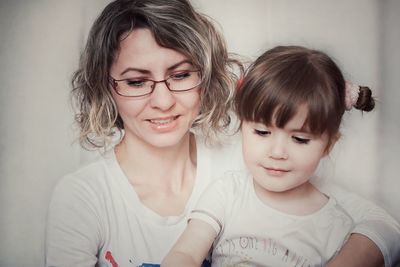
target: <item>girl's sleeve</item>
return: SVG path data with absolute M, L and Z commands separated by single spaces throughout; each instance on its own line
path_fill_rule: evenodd
M 385 266 L 390 267 L 400 260 L 400 224 L 384 210 L 373 203 L 353 193 L 351 193 L 335 185 L 329 184 L 330 185 L 318 186 L 321 191 L 327 192 L 336 198 L 339 203 L 349 214 L 353 219 L 355 223 L 355 227 L 351 233 L 358 233 L 368 237 L 370 239 L 378 246 L 382 253 L 385 261 Z
M 229 200 L 230 191 L 229 180 L 225 178 L 221 178 L 210 184 L 203 193 L 200 198 L 195 208 L 189 215 L 189 219 L 198 219 L 203 221 L 207 223 L 212 226 L 218 235 L 221 231 L 223 229 L 225 213 L 228 208 L 227 203 L 232 203 L 233 200 Z
M 101 243 L 101 230 L 96 205 L 94 205 L 96 197 L 89 186 L 72 177 L 66 177 L 61 180 L 54 190 L 49 207 L 47 222 L 46 237 L 46 266 L 82 266 L 92 267 L 96 265 L 98 248 Z

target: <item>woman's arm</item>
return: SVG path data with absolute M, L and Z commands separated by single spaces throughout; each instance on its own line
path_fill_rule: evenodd
M 323 192 L 326 192 L 335 197 L 340 205 L 345 209 L 355 222 L 355 227 L 352 232 L 351 236 L 339 253 L 329 264 L 329 266 L 381 266 L 383 262 L 386 267 L 394 266 L 400 259 L 400 224 L 384 210 L 373 203 L 355 194 L 346 191 L 339 187 L 330 184 L 317 187 Z
M 364 235 L 355 233 L 356 234 L 352 234 L 340 251 L 327 265 L 327 267 L 340 267 L 345 266 L 352 267 L 352 266 L 356 267 L 360 266 L 367 267 L 380 267 L 384 266 L 384 259 L 382 254 L 378 246 L 374 242 Z
M 211 247 L 213 242 L 217 235 L 213 227 L 207 223 L 197 219 L 191 219 L 188 224 L 188 225 L 171 250 L 167 255 L 160 266 L 165 267 L 199 267 L 202 263 L 206 257 Z

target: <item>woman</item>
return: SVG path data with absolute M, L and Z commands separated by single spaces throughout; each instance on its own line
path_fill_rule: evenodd
M 228 170 L 244 168 L 237 162 L 242 162 L 240 147 L 228 141 L 222 146 L 208 146 L 220 132 L 224 132 L 229 124 L 228 113 L 236 77 L 231 69 L 235 66 L 235 61 L 228 56 L 223 39 L 206 17 L 196 12 L 187 0 L 139 0 L 121 1 L 116 0 L 108 5 L 94 23 L 80 62 L 80 66 L 73 79 L 74 96 L 79 108 L 77 119 L 81 129 L 81 140 L 83 145 L 107 149 L 101 159 L 63 178 L 55 189 L 50 206 L 47 233 L 46 266 L 158 266 L 186 225 L 187 214 L 191 211 L 200 194 L 212 180 Z M 398 226 L 385 212 L 377 208 L 372 208 L 355 196 L 339 192 L 336 198 L 343 198 L 343 206 L 351 212 L 357 225 L 353 233 L 369 233 L 368 238 L 362 235 L 354 234 L 332 265 L 345 261 L 347 266 L 352 266 L 347 257 L 360 262 L 354 262 L 355 266 L 365 260 L 372 266 L 383 263 L 383 257 L 377 245 L 381 248 L 387 263 L 395 257 L 388 252 L 391 247 L 394 254 L 400 250 L 395 244 L 400 238 Z M 120 138 L 114 148 L 112 143 L 116 136 Z M 357 253 L 368 255 L 356 258 Z

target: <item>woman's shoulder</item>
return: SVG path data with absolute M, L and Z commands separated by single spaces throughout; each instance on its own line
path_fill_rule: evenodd
M 224 194 L 230 194 L 233 196 L 237 196 L 242 195 L 243 192 L 247 190 L 250 185 L 251 177 L 247 171 L 226 171 L 221 177 L 217 178 L 209 185 L 209 189 L 212 188 L 217 191 Z
M 214 138 L 210 138 L 205 136 L 200 133 L 194 133 L 196 138 L 199 142 L 204 143 L 209 149 L 217 151 L 220 150 L 228 149 L 237 145 L 241 143 L 241 136 L 240 132 L 234 132 L 228 131 L 224 134 L 225 133 L 220 133 L 216 136 Z
M 86 163 L 87 164 L 81 166 L 76 170 L 72 172 L 61 177 L 57 182 L 55 187 L 55 191 L 59 193 L 62 191 L 70 192 L 70 191 L 86 193 L 93 192 L 91 193 L 97 194 L 104 189 L 107 179 L 109 179 L 110 173 L 109 161 L 111 156 L 107 153 L 98 157 L 90 162 Z
M 212 144 L 208 143 L 204 137 L 200 135 L 196 135 L 196 141 L 198 149 L 198 157 L 201 159 L 205 158 L 209 163 L 210 170 L 213 175 L 211 176 L 220 177 L 227 171 L 240 170 L 245 170 L 242 154 L 241 137 L 239 133 L 238 134 L 221 136 L 217 142 Z

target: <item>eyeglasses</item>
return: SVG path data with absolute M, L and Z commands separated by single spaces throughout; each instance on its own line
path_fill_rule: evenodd
M 110 78 L 110 82 L 116 93 L 122 96 L 131 97 L 139 97 L 149 95 L 154 91 L 156 84 L 164 82 L 168 89 L 172 92 L 181 92 L 188 91 L 195 88 L 201 84 L 202 80 L 200 71 L 182 71 L 176 72 L 170 75 L 167 79 L 158 81 L 142 78 L 129 78 L 117 80 L 111 77 Z

